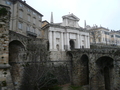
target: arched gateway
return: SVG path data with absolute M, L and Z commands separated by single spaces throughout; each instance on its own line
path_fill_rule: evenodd
M 113 59 L 112 58 L 107 56 L 103 56 L 103 57 L 98 58 L 96 62 L 97 65 L 100 73 L 102 77 L 100 77 L 104 79 L 100 79 L 104 81 L 100 81 L 104 83 L 103 84 L 104 88 L 102 89 L 107 90 L 114 90 L 112 89 L 113 75 Z
M 22 61 L 24 60 L 25 54 L 25 50 L 24 46 L 20 41 L 16 40 L 15 40 L 9 43 L 9 63 L 11 67 L 10 70 L 10 72 L 13 84 L 15 86 L 16 90 L 20 85 L 21 80 L 22 76 L 22 69 L 21 64 L 22 66 Z
M 82 80 L 81 85 L 88 85 L 89 83 L 89 63 L 88 56 L 85 54 L 83 54 L 80 59 L 81 61 L 81 70 L 82 76 L 81 74 L 82 77 L 81 78 Z
M 69 41 L 70 45 L 70 49 L 72 50 L 76 47 L 75 46 L 74 40 L 71 40 Z
M 120 80 L 119 75 L 120 77 L 120 72 L 119 74 L 120 68 L 119 69 L 120 61 L 119 59 L 120 55 L 120 50 L 114 49 L 82 49 L 78 49 L 80 50 L 74 49 L 76 50 L 69 51 L 66 53 L 71 53 L 72 57 L 72 66 L 71 68 L 72 76 L 71 78 L 72 84 L 79 86 L 81 86 L 85 88 L 85 90 L 119 90 L 120 86 L 119 84 Z

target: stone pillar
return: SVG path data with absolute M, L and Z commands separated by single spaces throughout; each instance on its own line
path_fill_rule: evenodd
M 67 35 L 65 31 L 64 36 L 64 40 L 63 38 L 64 42 L 64 49 L 67 50 Z
M 67 50 L 70 50 L 69 38 L 69 33 L 66 33 L 66 38 Z
M 56 50 L 56 33 L 57 32 L 53 31 L 53 48 L 55 52 Z
M 63 33 L 63 47 L 64 51 L 65 49 L 66 41 L 65 43 L 66 39 L 65 41 L 66 37 L 64 31 Z
M 90 89 L 88 90 L 105 90 L 104 82 L 104 78 L 102 74 L 101 73 L 100 67 L 99 69 L 98 67 L 95 60 L 96 58 L 97 57 L 99 56 L 94 57 L 95 56 L 91 55 L 91 59 L 89 63 L 89 72 L 90 70 L 89 77 L 89 81 Z
M 88 45 L 87 40 L 87 36 L 85 34 L 85 48 L 87 48 L 87 43 Z
M 115 81 L 114 86 L 116 86 L 116 88 L 120 88 L 120 84 L 119 86 L 120 80 L 120 67 L 117 66 L 120 66 L 120 59 L 119 57 L 117 61 L 115 60 L 114 59 L 114 64 L 115 68 L 114 69 L 114 74 L 113 72 L 114 76 L 115 79 L 113 80 L 115 80 L 114 83 Z
M 53 49 L 52 39 L 53 39 L 52 35 L 53 37 L 52 32 L 53 31 L 49 31 L 49 38 L 50 48 L 49 47 L 50 51 Z
M 115 35 L 113 36 L 114 40 L 114 44 L 116 44 L 116 39 Z
M 82 45 L 85 48 L 85 35 L 82 35 L 83 38 L 82 38 L 83 41 L 82 41 Z M 84 41 L 84 42 L 83 42 Z
M 79 36 L 79 40 L 80 46 L 78 47 L 82 48 L 82 44 L 81 33 Z
M 88 35 L 88 48 L 90 48 L 90 39 Z
M 9 69 L 10 68 L 9 61 L 9 28 L 10 20 L 9 22 L 10 18 L 10 15 L 9 10 L 10 12 L 10 7 L 4 6 L 5 5 L 0 5 L 0 8 L 5 8 L 7 12 L 7 14 L 2 16 L 0 16 L 0 83 L 4 82 L 6 84 L 1 84 L 0 89 L 1 90 L 6 90 L 4 89 L 9 90 L 13 90 L 14 88 L 12 82 L 11 77 L 9 77 L 9 72 L 10 74 Z M 8 76 L 9 78 L 11 80 L 8 80 Z
M 61 51 L 64 51 L 64 47 L 63 40 L 63 32 L 61 32 L 61 40 L 60 43 L 61 41 L 60 46 Z
M 77 36 L 77 48 L 80 48 L 80 38 L 78 33 Z

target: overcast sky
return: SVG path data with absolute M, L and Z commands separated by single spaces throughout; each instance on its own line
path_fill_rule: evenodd
M 69 12 L 74 14 L 75 15 L 79 18 L 80 18 L 79 25 L 82 27 L 84 27 L 84 20 L 86 20 L 87 25 L 93 26 L 93 24 L 100 26 L 100 25 L 106 28 L 108 27 L 111 30 L 120 30 L 120 0 L 25 0 L 27 4 L 28 4 L 38 11 L 42 14 L 44 15 L 43 18 L 43 20 L 47 20 L 49 23 L 50 21 L 51 12 L 53 12 L 54 23 L 57 23 L 62 22 L 62 16 L 65 15 L 69 14 Z

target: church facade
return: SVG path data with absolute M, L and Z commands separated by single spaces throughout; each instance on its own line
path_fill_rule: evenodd
M 62 23 L 53 23 L 53 18 L 51 14 L 51 23 L 48 23 L 46 24 L 42 27 L 44 34 L 43 33 L 44 37 L 45 38 L 49 40 L 49 51 L 66 51 L 71 50 L 77 48 L 77 49 L 80 48 L 90 48 L 89 36 L 89 32 L 83 28 L 79 26 L 78 22 L 80 19 L 73 14 L 70 14 L 66 15 L 62 17 L 63 21 Z M 45 21 L 43 21 L 43 24 L 47 22 Z

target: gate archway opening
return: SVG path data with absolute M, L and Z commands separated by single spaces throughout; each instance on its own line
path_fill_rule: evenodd
M 96 62 L 97 66 L 98 66 L 101 73 L 103 77 L 103 80 L 105 81 L 100 81 L 98 82 L 103 82 L 105 87 L 104 86 L 105 90 L 112 90 L 112 86 L 111 88 L 112 84 L 113 80 L 112 80 L 113 66 L 113 59 L 112 58 L 107 56 L 102 56 L 104 57 L 100 57 Z
M 73 50 L 75 48 L 75 44 L 73 40 L 71 40 L 69 41 L 70 45 L 70 49 Z
M 10 72 L 12 79 L 13 84 L 16 86 L 18 85 L 22 77 L 21 78 L 22 74 L 21 69 L 21 64 L 19 64 L 23 61 L 25 52 L 25 48 L 23 44 L 19 41 L 17 40 L 15 40 L 9 43 L 9 64 L 11 65 Z
M 49 46 L 49 41 L 46 42 L 47 46 L 47 51 L 49 51 L 49 48 L 50 44 Z
M 80 59 L 81 61 L 81 67 L 80 65 L 81 69 L 81 85 L 88 85 L 89 83 L 89 60 L 87 55 L 85 54 L 83 55 L 82 55 Z

